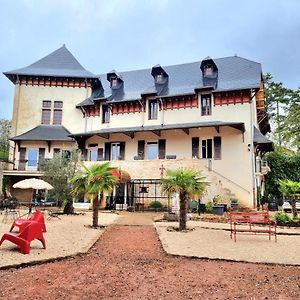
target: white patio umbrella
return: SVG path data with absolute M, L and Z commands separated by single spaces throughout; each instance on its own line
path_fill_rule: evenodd
M 30 179 L 21 180 L 13 185 L 13 188 L 27 189 L 44 190 L 49 190 L 53 189 L 53 186 L 43 180 L 34 178 L 30 178 Z

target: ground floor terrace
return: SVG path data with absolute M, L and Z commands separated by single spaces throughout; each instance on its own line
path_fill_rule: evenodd
M 15 154 L 19 154 L 19 161 L 16 156 L 11 170 L 6 170 L 5 173 L 15 179 L 20 174 L 28 173 L 29 175 L 35 173 L 42 174 L 41 166 L 43 159 L 51 159 L 54 154 L 61 153 L 66 156 L 73 149 L 80 149 L 84 163 L 88 166 L 95 163 L 102 163 L 108 161 L 115 167 L 128 173 L 130 177 L 130 182 L 122 183 L 114 190 L 109 202 L 114 202 L 120 205 L 126 206 L 138 203 L 147 204 L 159 197 L 167 205 L 167 200 L 160 192 L 159 179 L 165 176 L 168 169 L 191 168 L 202 173 L 210 184 L 203 199 L 204 203 L 219 194 L 224 203 L 229 203 L 231 198 L 237 198 L 243 206 L 256 207 L 257 186 L 262 189 L 263 183 L 259 155 L 256 151 L 260 144 L 254 144 L 253 133 L 250 129 L 246 131 L 244 123 L 206 122 L 182 124 L 151 126 L 128 128 L 106 128 L 99 131 L 71 135 L 78 143 L 65 142 L 33 141 L 20 140 L 16 145 Z M 33 152 L 35 157 L 30 157 Z
M 91 214 L 72 216 L 62 216 L 60 220 L 55 218 L 46 221 L 47 231 L 45 235 L 47 250 L 41 250 L 39 243 L 34 243 L 29 256 L 23 255 L 9 243 L 1 245 L 0 298 L 7 299 L 23 297 L 39 299 L 190 299 L 300 299 L 299 281 L 300 261 L 297 252 L 299 241 L 299 231 L 290 229 L 279 229 L 278 242 L 269 241 L 267 236 L 243 236 L 235 243 L 230 238 L 229 232 L 219 228 L 223 226 L 213 223 L 188 223 L 189 228 L 194 227 L 193 231 L 179 233 L 165 230 L 171 223 L 158 222 L 154 227 L 153 219 L 160 219 L 161 214 L 137 213 L 122 212 L 109 221 L 111 214 L 100 214 L 98 223 L 109 227 L 98 230 L 86 227 L 92 222 Z M 13 256 L 13 264 L 17 264 L 20 258 L 26 258 L 28 263 L 19 268 L 7 268 L 3 264 L 7 258 L 4 256 Z M 53 257 L 47 262 L 47 256 L 48 249 L 58 257 L 72 255 L 64 259 Z M 81 255 L 76 255 L 76 249 L 81 249 L 87 246 Z M 254 256 L 260 263 L 249 263 Z M 237 257 L 229 260 L 228 256 L 230 252 Z M 68 230 L 68 238 L 60 234 Z M 187 253 L 193 253 L 192 257 L 187 258 Z M 76 236 L 84 229 L 80 238 Z M 8 225 L 2 224 L 1 231 Z M 72 245 L 68 250 L 66 244 Z M 205 251 L 211 252 L 209 257 Z M 98 241 L 90 248 L 96 239 Z

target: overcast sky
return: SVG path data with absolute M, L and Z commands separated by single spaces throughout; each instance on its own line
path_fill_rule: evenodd
M 0 0 L 0 72 L 9 71 L 29 65 L 65 44 L 82 65 L 88 70 L 96 74 L 105 73 L 113 69 L 121 71 L 151 67 L 156 64 L 167 65 L 197 61 L 209 56 L 214 58 L 237 55 L 262 63 L 263 73 L 270 72 L 276 81 L 281 81 L 288 87 L 296 88 L 300 86 L 300 1 L 296 0 L 259 0 L 238 1 L 230 0 L 72 0 Z M 1 73 L 0 78 L 0 118 L 12 118 L 14 85 Z

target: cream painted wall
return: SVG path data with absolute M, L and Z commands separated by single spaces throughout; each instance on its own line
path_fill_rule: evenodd
M 62 151 L 63 150 L 70 150 L 77 149 L 77 146 L 75 142 L 51 142 L 50 149 L 50 153 L 47 142 L 41 141 L 23 141 L 20 143 L 20 147 L 26 148 L 26 154 L 25 158 L 27 161 L 28 157 L 28 153 L 29 149 L 34 149 L 45 148 L 45 157 L 46 159 L 51 158 L 53 158 L 54 150 L 54 148 L 58 148 Z M 19 150 L 16 146 L 15 161 L 15 168 L 19 169 L 18 168 L 19 158 L 19 154 L 18 150 Z
M 54 101 L 63 101 L 62 125 L 64 126 L 73 133 L 82 132 L 84 129 L 84 123 L 85 121 L 80 110 L 74 107 L 89 95 L 91 89 L 81 88 L 53 87 L 16 85 L 15 92 L 13 119 L 14 127 L 18 126 L 15 131 L 15 135 L 21 134 L 41 124 L 42 112 L 42 100 L 51 100 L 53 105 Z M 53 119 L 53 112 L 52 117 Z
M 159 168 L 163 162 L 165 167 L 176 168 L 182 166 L 186 167 L 193 166 L 199 170 L 202 170 L 213 184 L 208 197 L 213 197 L 213 191 L 218 190 L 217 186 L 230 189 L 234 195 L 242 201 L 245 205 L 252 206 L 252 171 L 251 167 L 252 161 L 251 153 L 248 149 L 248 143 L 243 140 L 243 136 L 241 132 L 235 129 L 222 127 L 219 134 L 215 129 L 209 128 L 192 129 L 188 136 L 182 130 L 163 131 L 161 137 L 157 137 L 152 133 L 137 133 L 133 140 L 122 134 L 112 134 L 110 138 L 109 142 L 122 141 L 126 141 L 125 152 L 125 161 L 111 161 L 112 165 L 120 166 L 129 172 L 133 179 L 150 178 L 159 178 L 160 173 Z M 201 155 L 201 140 L 215 137 L 213 136 L 222 136 L 222 160 L 192 159 L 192 137 L 200 137 L 200 157 Z M 158 139 L 166 139 L 166 155 L 176 155 L 178 159 L 172 160 L 142 160 L 135 161 L 133 157 L 137 155 L 137 146 L 138 140 L 144 140 L 148 142 L 158 141 Z M 97 143 L 99 148 L 104 148 L 104 143 L 108 140 L 94 136 L 86 141 L 86 146 Z

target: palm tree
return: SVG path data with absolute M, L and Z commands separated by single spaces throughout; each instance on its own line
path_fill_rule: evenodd
M 189 199 L 196 196 L 200 197 L 205 193 L 206 187 L 209 183 L 203 181 L 205 177 L 201 176 L 200 172 L 195 171 L 191 169 L 180 168 L 176 170 L 167 170 L 167 177 L 161 180 L 162 189 L 162 193 L 168 195 L 169 197 L 175 193 L 179 193 L 180 206 L 179 215 L 179 230 L 186 230 L 186 224 L 187 204 Z
M 104 192 L 110 192 L 117 181 L 117 178 L 111 172 L 115 169 L 110 166 L 109 162 L 102 164 L 94 164 L 88 168 L 82 164 L 83 169 L 75 174 L 71 181 L 73 185 L 72 194 L 76 196 L 85 193 L 91 200 L 93 204 L 93 227 L 98 227 L 99 193 L 101 200 Z
M 281 180 L 279 179 L 278 181 L 280 186 L 280 190 L 282 194 L 286 197 L 290 198 L 292 211 L 293 215 L 293 218 L 296 218 L 297 216 L 296 199 L 299 195 L 300 197 L 300 182 L 295 182 L 288 180 Z

